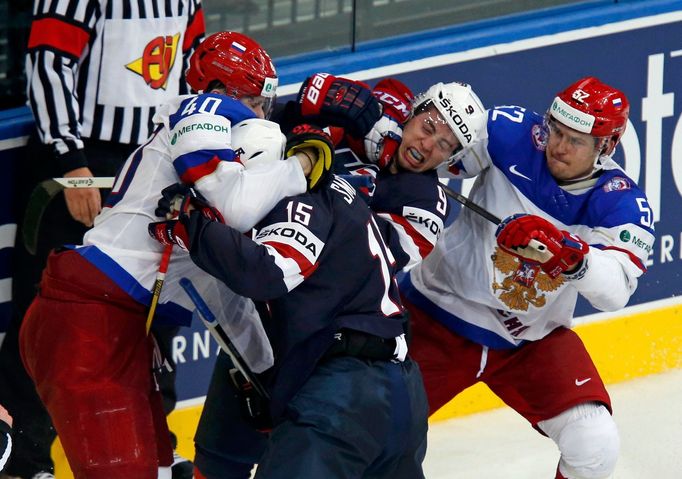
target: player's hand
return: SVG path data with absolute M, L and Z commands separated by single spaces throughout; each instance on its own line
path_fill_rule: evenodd
M 157 203 L 157 207 L 155 210 L 155 215 L 162 218 L 169 219 L 176 217 L 179 211 L 179 204 L 178 200 L 182 201 L 185 197 L 189 195 L 191 188 L 183 183 L 179 182 L 166 187 L 161 192 L 161 197 Z
M 381 116 L 381 106 L 368 87 L 358 82 L 324 73 L 319 73 L 305 79 L 297 96 L 297 101 L 300 106 L 301 114 L 305 119 L 319 124 L 343 127 L 348 134 L 357 138 L 362 138 L 366 135 Z
M 178 216 L 187 215 L 193 210 L 198 210 L 206 218 L 211 221 L 216 221 L 224 223 L 224 219 L 222 215 L 215 207 L 211 206 L 205 198 L 194 188 L 181 183 L 177 183 L 164 188 L 161 192 L 161 197 L 158 202 L 155 214 L 160 217 L 168 219 L 172 219 Z
M 13 423 L 13 419 L 12 417 L 6 409 L 1 405 L 0 406 L 0 420 L 5 421 L 3 422 L 7 423 L 11 428 Z
M 365 151 L 369 160 L 378 164 L 382 169 L 389 163 L 396 151 L 402 138 L 402 126 L 410 117 L 414 96 L 408 87 L 398 80 L 389 78 L 379 81 L 373 90 L 373 95 L 379 100 L 383 107 L 382 117 L 374 124 L 364 139 Z
M 63 190 L 68 211 L 74 220 L 78 221 L 89 227 L 93 225 L 94 219 L 101 210 L 102 206 L 101 196 L 98 188 L 67 188 Z M 70 171 L 64 174 L 64 177 L 93 177 L 92 172 L 86 167 L 82 167 Z
M 502 249 L 526 262 L 539 263 L 542 270 L 552 278 L 556 278 L 559 274 L 572 271 L 579 267 L 584 257 L 589 251 L 589 245 L 579 238 L 566 231 L 561 231 L 548 221 L 536 215 L 518 214 L 507 218 L 500 223 L 496 232 L 497 243 Z
M 330 137 L 325 131 L 313 125 L 307 124 L 295 126 L 287 136 L 287 143 L 285 149 L 287 158 L 301 151 L 305 151 L 307 156 L 311 150 L 315 153 L 311 159 L 313 163 L 312 169 L 308 176 L 308 189 L 312 190 L 325 182 L 323 181 L 330 176 L 334 155 L 334 146 Z
M 186 227 L 180 220 L 167 220 L 165 221 L 148 223 L 148 232 L 151 237 L 160 243 L 165 246 L 176 245 L 188 252 L 190 246 L 189 239 L 189 235 Z

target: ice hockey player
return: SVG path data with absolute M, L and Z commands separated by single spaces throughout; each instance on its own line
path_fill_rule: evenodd
M 159 241 L 186 245 L 195 264 L 224 282 L 237 293 L 268 304 L 269 314 L 262 319 L 274 352 L 274 366 L 263 375 L 271 396 L 270 409 L 274 425 L 256 473 L 256 478 L 330 478 L 365 477 L 413 479 L 423 477 L 421 465 L 426 450 L 427 406 L 419 369 L 406 353 L 405 320 L 394 276 L 402 264 L 395 260 L 372 213 L 350 184 L 338 176 L 326 175 L 307 193 L 283 199 L 255 228 L 253 241 L 231 227 L 194 212 L 171 221 L 170 227 L 158 228 L 153 223 L 150 230 Z M 325 132 L 307 124 L 291 132 L 323 137 Z
M 161 108 L 155 117 L 156 132 L 126 160 L 103 210 L 81 246 L 59 249 L 51 254 L 37 296 L 25 318 L 20 339 L 22 357 L 53 420 L 75 478 L 142 479 L 157 477 L 170 477 L 172 454 L 165 417 L 152 375 L 153 340 L 144 331 L 152 289 L 163 248 L 147 234 L 147 225 L 154 217 L 160 190 L 181 180 L 193 186 L 221 211 L 205 208 L 204 214 L 222 214 L 237 231 L 247 231 L 284 196 L 306 191 L 307 177 L 318 158 L 316 151 L 281 161 L 285 140 L 277 124 L 265 120 L 276 92 L 277 76 L 268 54 L 251 38 L 235 32 L 221 32 L 208 37 L 191 57 L 187 80 L 198 95 L 185 96 Z M 157 310 L 157 321 L 187 324 L 193 307 L 177 284 L 178 277 L 191 276 L 202 292 L 218 283 L 193 265 L 187 254 L 175 248 Z M 319 169 L 329 168 L 329 163 L 320 163 Z
M 464 389 L 482 380 L 506 403 L 557 444 L 561 455 L 555 477 L 570 479 L 604 479 L 613 472 L 619 452 L 619 436 L 611 414 L 611 401 L 599 374 L 579 337 L 570 328 L 578 294 L 602 311 L 613 311 L 624 307 L 635 290 L 653 243 L 653 215 L 644 194 L 610 156 L 624 133 L 630 106 L 624 93 L 590 76 L 579 80 L 557 95 L 544 116 L 514 105 L 490 109 L 482 140 L 457 161 L 450 171 L 461 177 L 478 176 L 469 199 L 505 220 L 498 226 L 465 208 L 445 233 L 433 252 L 399 285 L 414 324 L 411 351 L 423 371 L 431 412 L 437 410 Z M 546 251 L 533 247 L 541 242 Z
M 452 110 L 461 112 L 461 119 L 473 130 L 486 119 L 484 108 L 469 86 L 457 83 L 437 84 L 415 99 L 407 87 L 395 79 L 385 79 L 376 84 L 373 93 L 383 105 L 383 116 L 373 124 L 363 140 L 356 129 L 330 127 L 336 146 L 334 170 L 350 182 L 373 175 L 377 179 L 360 188 L 362 195 L 377 215 L 388 222 L 376 222 L 397 263 L 410 268 L 431 251 L 441 233 L 449 208 L 434 168 L 452 159 L 455 151 L 468 148 L 472 142 L 460 149 L 460 140 L 449 123 L 433 103 L 440 99 L 450 105 Z M 267 435 L 260 433 L 239 414 L 240 404 L 229 374 L 232 365 L 224 355 L 219 355 L 195 438 L 196 453 L 195 462 L 197 477 L 212 479 L 244 479 L 249 477 L 254 463 L 258 462 L 267 444 Z M 287 120 L 295 123 L 304 120 L 299 111 L 304 110 L 310 119 L 325 125 L 339 125 L 343 121 L 327 114 L 328 109 L 308 104 L 306 92 L 313 84 L 320 90 L 319 103 L 325 104 L 324 98 L 334 98 L 339 87 L 355 88 L 346 80 L 322 73 L 311 77 L 302 85 L 297 101 L 287 105 Z M 399 148 L 404 125 L 405 129 L 404 149 Z M 368 126 L 355 125 L 365 131 Z M 417 110 L 412 118 L 413 104 Z M 397 233 L 399 241 L 391 240 Z M 383 165 L 380 171 L 375 162 Z M 343 115 L 345 123 L 349 115 Z M 408 155 L 413 159 L 401 158 Z

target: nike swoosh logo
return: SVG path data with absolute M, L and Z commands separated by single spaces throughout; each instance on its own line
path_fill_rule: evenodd
M 587 379 L 580 380 L 576 379 L 575 381 L 575 385 L 577 386 L 581 386 L 585 384 L 586 383 L 592 379 L 590 378 L 585 378 Z
M 529 181 L 532 181 L 532 179 L 516 170 L 517 166 L 515 163 L 514 165 L 510 166 L 509 169 L 510 172 L 515 175 L 523 178 Z

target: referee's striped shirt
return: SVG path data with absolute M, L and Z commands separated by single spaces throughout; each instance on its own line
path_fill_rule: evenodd
M 28 99 L 43 143 L 53 146 L 63 172 L 87 165 L 81 137 L 134 145 L 143 143 L 151 132 L 152 120 L 156 107 L 189 90 L 183 78 L 189 57 L 204 35 L 205 29 L 201 0 L 35 0 L 26 63 Z

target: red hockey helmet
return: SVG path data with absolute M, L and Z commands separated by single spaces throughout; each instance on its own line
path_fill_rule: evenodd
M 628 100 L 624 93 L 602 82 L 594 77 L 587 77 L 577 81 L 556 96 L 549 110 L 550 116 L 563 124 L 578 131 L 589 134 L 595 137 L 608 137 L 614 140 L 612 146 L 605 154 L 610 154 L 624 133 L 628 118 L 630 105 Z
M 268 98 L 275 98 L 278 80 L 274 66 L 271 59 L 267 53 L 257 42 L 245 35 L 237 32 L 226 31 L 213 34 L 207 37 L 198 47 L 191 57 L 186 74 L 186 80 L 193 90 L 200 92 L 205 91 L 212 82 L 218 81 L 225 86 L 228 95 L 238 98 L 245 96 L 262 96 Z

